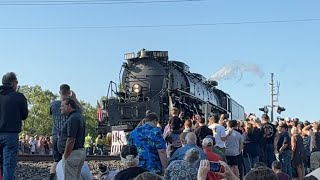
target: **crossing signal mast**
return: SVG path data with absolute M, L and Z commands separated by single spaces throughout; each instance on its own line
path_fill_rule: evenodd
M 270 114 L 271 112 L 270 119 L 271 117 L 271 122 L 273 122 L 274 108 L 277 107 L 277 113 L 280 114 L 281 114 L 281 112 L 285 111 L 285 108 L 278 105 L 277 106 L 273 103 L 278 103 L 279 91 L 280 86 L 280 82 L 278 80 L 275 88 L 274 79 L 274 73 L 271 73 L 271 80 L 270 84 L 271 88 L 271 94 L 270 92 L 271 98 L 271 104 L 269 105 L 264 106 L 263 108 L 259 108 L 259 110 L 265 112 L 263 113 L 268 114 L 269 110 L 268 107 L 272 108 L 271 109 Z

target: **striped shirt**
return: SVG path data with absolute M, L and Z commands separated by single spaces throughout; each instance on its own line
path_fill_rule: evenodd
M 58 135 L 62 129 L 63 126 L 67 120 L 67 117 L 61 114 L 61 109 L 60 111 L 61 104 L 61 100 L 57 100 L 59 101 L 54 101 L 51 103 L 50 110 L 50 114 L 52 117 L 53 123 L 52 130 L 52 134 L 53 138 L 58 138 Z

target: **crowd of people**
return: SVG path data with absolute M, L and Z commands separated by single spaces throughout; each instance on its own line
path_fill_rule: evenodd
M 51 136 L 42 136 L 44 135 L 37 136 L 39 135 L 31 136 L 27 134 L 23 133 L 19 136 L 19 154 L 32 154 L 49 155 L 53 155 L 53 137 Z M 108 149 L 107 147 L 111 145 L 109 134 L 109 136 L 101 134 L 98 134 L 96 138 L 92 137 L 90 133 L 87 133 L 87 135 L 85 138 L 84 146 L 87 155 L 107 155 L 108 153 Z
M 198 115 L 182 118 L 180 110 L 174 107 L 170 111 L 170 118 L 165 127 L 161 127 L 157 114 L 149 111 L 139 124 L 130 134 L 127 145 L 123 147 L 120 155 L 121 161 L 126 168 L 120 171 L 110 171 L 103 167 L 101 180 L 114 179 L 118 180 L 133 179 L 141 180 L 148 179 L 163 179 L 174 180 L 179 179 L 194 180 L 217 180 L 224 179 L 236 180 L 240 179 L 249 180 L 267 179 L 272 180 L 281 180 L 313 178 L 319 174 L 320 160 L 320 122 L 300 122 L 298 118 L 293 119 L 287 118 L 283 121 L 271 122 L 267 114 L 263 114 L 260 118 L 250 113 L 245 120 L 230 120 L 227 114 L 213 114 L 208 120 Z M 104 154 L 105 145 L 110 143 L 108 136 L 98 135 L 95 142 L 90 134 L 85 135 L 86 125 L 82 114 L 83 109 L 69 85 L 61 84 L 59 92 L 61 99 L 51 103 L 50 110 L 53 120 L 52 137 L 22 135 L 20 136 L 22 121 L 28 118 L 28 107 L 27 100 L 22 93 L 17 92 L 18 82 L 16 75 L 12 72 L 4 75 L 0 89 L 0 146 L 2 153 L 2 177 L 6 180 L 13 180 L 17 161 L 18 152 L 30 154 L 53 154 L 54 162 L 50 170 L 50 179 L 88 179 L 93 179 L 89 168 L 85 161 L 86 155 L 93 154 L 95 149 L 99 154 Z M 305 177 L 310 171 L 312 176 Z
M 48 154 L 52 155 L 52 136 L 45 136 L 47 137 L 40 135 L 42 136 L 31 136 L 27 134 L 22 134 L 19 138 L 19 154 L 35 154 L 48 155 Z
M 200 179 L 215 180 L 219 180 L 224 178 L 231 179 L 275 179 L 284 180 L 295 179 L 302 180 L 309 173 L 319 168 L 320 164 L 319 153 L 320 155 L 320 124 L 317 122 L 312 123 L 306 122 L 300 122 L 298 118 L 293 119 L 287 118 L 283 121 L 271 122 L 267 114 L 263 114 L 261 119 L 253 114 L 249 114 L 245 120 L 229 120 L 226 115 L 220 115 L 216 114 L 210 117 L 207 124 L 206 120 L 198 115 L 182 120 L 179 116 L 179 111 L 176 107 L 171 109 L 171 117 L 166 126 L 162 129 L 159 125 L 157 113 L 148 112 L 142 121 L 131 133 L 128 141 L 130 149 L 134 152 L 130 154 L 126 153 L 128 147 L 124 148 L 121 154 L 121 159 L 126 163 L 130 162 L 135 168 L 126 170 L 127 174 L 132 179 L 137 176 L 137 172 L 142 173 L 146 171 L 162 176 L 161 179 Z M 210 166 L 213 162 L 220 164 L 222 168 L 217 171 L 213 170 Z M 207 171 L 201 171 L 201 168 L 210 169 Z M 115 177 L 121 176 L 119 172 Z M 206 164 L 201 167 L 201 163 Z M 138 167 L 143 169 L 136 170 Z

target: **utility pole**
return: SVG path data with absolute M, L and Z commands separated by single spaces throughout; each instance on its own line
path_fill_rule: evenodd
M 276 88 L 275 90 L 274 77 L 274 73 L 271 73 L 271 80 L 269 84 L 270 84 L 271 88 L 271 94 L 270 92 L 271 101 L 270 105 L 267 105 L 262 108 L 259 108 L 259 110 L 265 112 L 263 113 L 268 114 L 269 110 L 268 108 L 270 107 L 271 108 L 270 115 L 271 122 L 273 122 L 274 118 L 273 119 L 274 111 L 274 107 L 278 107 L 277 110 L 278 113 L 281 114 L 281 112 L 285 111 L 285 108 L 278 105 L 277 106 L 273 103 L 277 102 L 278 103 L 279 90 L 280 86 L 280 82 L 278 81 L 277 80 Z M 276 89 L 276 94 L 275 92 Z
M 271 83 L 270 81 L 271 89 L 271 122 L 273 122 L 273 116 L 274 102 L 274 94 L 275 96 L 274 91 L 274 83 L 273 79 L 274 77 L 274 73 L 271 73 Z

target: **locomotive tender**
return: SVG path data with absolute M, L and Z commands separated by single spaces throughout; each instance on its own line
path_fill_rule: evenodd
M 115 82 L 110 82 L 106 101 L 103 102 L 103 107 L 105 114 L 104 120 L 99 125 L 98 131 L 106 133 L 106 132 L 123 130 L 128 131 L 132 130 L 145 116 L 147 110 L 157 113 L 163 126 L 169 118 L 169 111 L 170 107 L 176 107 L 182 111 L 185 117 L 197 114 L 203 115 L 206 119 L 214 113 L 223 114 L 228 114 L 230 119 L 236 120 L 245 118 L 244 108 L 230 97 L 228 94 L 216 88 L 217 81 L 207 80 L 200 74 L 190 72 L 189 68 L 185 63 L 177 61 L 169 61 L 168 56 L 168 51 L 148 51 L 143 49 L 137 53 L 136 57 L 134 53 L 129 53 L 125 54 L 125 61 L 121 68 L 122 76 L 119 87 Z

